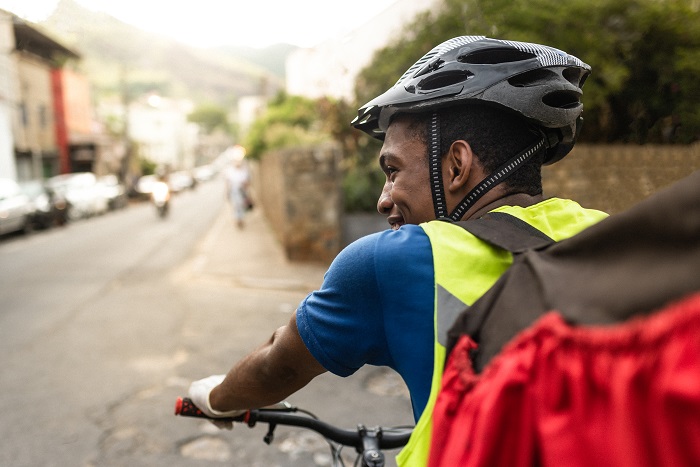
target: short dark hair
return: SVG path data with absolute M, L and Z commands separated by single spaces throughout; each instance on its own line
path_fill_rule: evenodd
M 443 108 L 438 111 L 440 125 L 441 155 L 445 156 L 453 142 L 459 140 L 467 141 L 486 171 L 491 174 L 512 157 L 535 144 L 539 137 L 534 129 L 527 121 L 511 112 L 483 104 L 465 105 Z M 534 195 L 542 194 L 541 169 L 544 153 L 542 149 L 519 168 L 503 183 L 508 193 L 521 192 Z M 429 123 L 432 113 L 408 115 L 410 133 L 427 145 Z

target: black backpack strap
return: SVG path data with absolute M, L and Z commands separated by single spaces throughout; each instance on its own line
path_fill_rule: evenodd
M 455 223 L 480 239 L 512 253 L 521 253 L 528 250 L 543 248 L 555 242 L 550 237 L 526 222 L 512 215 L 501 212 L 490 212 L 480 218 Z
M 541 249 L 554 243 L 553 239 L 519 218 L 506 213 L 493 212 L 476 219 L 454 223 L 463 228 L 478 238 L 495 246 L 509 251 L 515 255 L 535 249 Z M 462 302 L 444 289 L 438 288 L 438 305 L 437 334 L 438 342 L 447 347 L 449 343 L 449 331 L 459 316 L 464 314 L 471 307 Z

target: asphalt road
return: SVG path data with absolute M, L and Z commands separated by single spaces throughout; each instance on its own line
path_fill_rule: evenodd
M 214 180 L 173 198 L 171 216 L 159 220 L 151 206 L 145 203 L 49 231 L 0 239 L 0 354 L 3 360 L 0 376 L 0 466 L 110 466 L 329 465 L 329 452 L 323 439 L 302 429 L 278 428 L 271 447 L 262 442 L 266 429 L 238 427 L 232 432 L 218 430 L 206 422 L 173 416 L 175 397 L 185 394 L 190 381 L 226 370 L 247 351 L 265 341 L 276 327 L 285 323 L 300 300 L 320 283 L 324 267 L 286 263 L 260 212 L 251 213 L 245 230 L 237 231 L 224 202 L 222 182 Z M 288 400 L 312 411 L 325 420 L 349 429 L 361 422 L 369 426 L 411 423 L 410 402 L 396 376 L 382 369 L 365 369 L 346 379 L 323 375 Z

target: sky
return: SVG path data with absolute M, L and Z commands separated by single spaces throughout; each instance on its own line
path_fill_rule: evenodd
M 283 42 L 303 47 L 311 47 L 327 39 L 339 36 L 363 24 L 398 0 L 354 0 L 350 2 L 339 0 L 106 0 L 74 0 L 88 9 L 105 12 L 125 22 L 145 30 L 169 36 L 189 45 L 205 47 L 220 45 L 235 45 L 261 47 Z M 59 0 L 0 0 L 0 7 L 32 22 L 40 22 L 52 13 Z

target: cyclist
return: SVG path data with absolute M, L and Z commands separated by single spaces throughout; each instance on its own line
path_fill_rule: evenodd
M 384 141 L 378 161 L 387 178 L 378 201 L 378 211 L 386 216 L 391 229 L 364 237 L 345 248 L 332 263 L 319 290 L 307 295 L 287 325 L 277 330 L 269 341 L 236 364 L 226 376 L 214 376 L 192 383 L 189 395 L 202 410 L 212 416 L 232 415 L 237 410 L 263 406 L 282 400 L 325 371 L 347 377 L 365 364 L 390 366 L 402 376 L 408 387 L 417 424 L 410 442 L 397 458 L 401 465 L 426 465 L 431 427 L 430 418 L 444 363 L 445 350 L 438 333 L 451 305 L 471 304 L 490 287 L 511 264 L 511 254 L 483 242 L 452 222 L 477 218 L 492 210 L 518 217 L 556 241 L 571 236 L 605 217 L 604 213 L 583 208 L 572 200 L 542 197 L 541 166 L 558 161 L 573 148 L 582 120 L 581 88 L 591 68 L 577 58 L 547 46 L 464 35 L 438 45 L 410 67 L 393 87 L 361 108 L 353 126 Z

